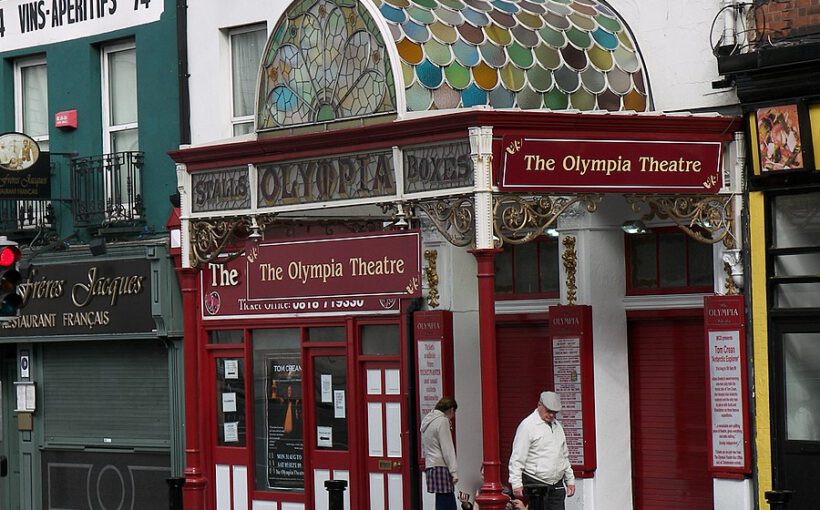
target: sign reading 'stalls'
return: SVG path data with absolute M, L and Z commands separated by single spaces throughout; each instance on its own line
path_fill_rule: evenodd
M 690 142 L 614 140 L 544 139 L 505 136 L 503 140 L 502 164 L 499 186 L 502 191 L 610 191 L 643 192 L 716 193 L 722 187 L 721 166 L 722 143 L 718 142 Z
M 256 245 L 250 244 L 244 255 L 221 263 L 210 263 L 202 272 L 202 313 L 204 319 L 305 314 L 317 315 L 397 311 L 400 298 L 418 297 L 421 292 L 420 232 L 416 231 L 400 231 L 283 241 L 261 242 Z

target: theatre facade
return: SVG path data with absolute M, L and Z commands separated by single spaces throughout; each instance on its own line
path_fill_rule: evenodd
M 186 451 L 185 508 L 281 510 L 328 509 L 327 480 L 346 480 L 345 509 L 432 509 L 425 487 L 417 424 L 442 395 L 456 396 L 459 406 L 455 428 L 460 490 L 479 495 L 482 508 L 503 508 L 506 465 L 515 428 L 546 388 L 560 392 L 566 405 L 561 414 L 579 487 L 568 508 L 674 508 L 753 507 L 740 240 L 742 141 L 739 119 L 712 114 L 654 114 L 643 62 L 625 22 L 606 4 L 598 2 L 459 2 L 294 1 L 277 21 L 261 57 L 253 139 L 194 146 L 174 152 L 180 193 L 178 266 L 185 313 Z

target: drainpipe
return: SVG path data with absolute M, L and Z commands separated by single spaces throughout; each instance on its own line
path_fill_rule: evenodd
M 177 40 L 178 76 L 179 116 L 179 141 L 181 145 L 191 144 L 190 115 L 190 102 L 188 78 L 187 37 L 188 32 L 187 25 L 187 5 L 186 0 L 177 0 L 176 11 L 176 18 L 177 28 L 176 32 Z
M 484 462 L 484 478 L 480 494 L 475 498 L 482 510 L 503 510 L 508 500 L 502 493 L 499 431 L 494 283 L 494 257 L 500 250 L 494 247 L 492 213 L 492 127 L 470 127 L 469 132 L 475 179 L 474 205 L 475 221 L 475 249 L 471 251 L 477 261 L 478 309 L 482 408 L 482 435 Z

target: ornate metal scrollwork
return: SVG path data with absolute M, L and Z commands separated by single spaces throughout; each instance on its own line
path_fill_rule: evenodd
M 583 204 L 587 211 L 593 213 L 604 196 L 600 194 L 584 194 L 565 196 L 552 196 L 546 195 L 526 196 L 509 194 L 494 197 L 493 213 L 494 233 L 503 243 L 520 244 L 528 242 L 540 236 L 566 211 L 575 204 Z
M 246 239 L 250 236 L 264 231 L 274 221 L 275 215 L 268 214 L 252 217 L 245 216 L 223 219 L 211 219 L 195 220 L 191 222 L 191 253 L 193 266 L 197 266 L 210 263 L 223 253 L 225 249 L 237 241 Z
M 567 236 L 561 241 L 564 247 L 564 251 L 561 256 L 566 274 L 566 297 L 568 306 L 576 304 L 577 294 L 576 275 L 577 265 L 576 238 L 572 236 Z
M 735 247 L 735 238 L 732 231 L 733 221 L 733 195 L 636 195 L 626 195 L 627 201 L 636 213 L 646 212 L 641 219 L 648 220 L 655 218 L 670 219 L 684 232 L 692 238 L 702 243 L 715 244 L 722 241 L 726 248 L 731 249 Z M 708 236 L 702 232 L 708 232 Z
M 424 257 L 427 260 L 428 264 L 424 271 L 427 280 L 428 288 L 428 294 L 427 301 L 430 306 L 434 308 L 439 307 L 439 293 L 438 288 L 439 278 L 437 270 L 437 250 L 425 250 Z
M 470 245 L 473 241 L 475 236 L 475 221 L 472 196 L 460 196 L 419 202 L 415 204 L 430 220 L 439 232 L 447 241 L 456 246 L 463 247 Z

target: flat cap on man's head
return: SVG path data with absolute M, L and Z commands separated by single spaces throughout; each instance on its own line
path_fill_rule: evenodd
M 540 394 L 539 402 L 547 409 L 551 411 L 560 412 L 562 408 L 560 396 L 556 393 L 551 391 L 545 391 Z

